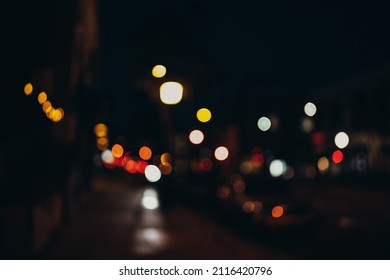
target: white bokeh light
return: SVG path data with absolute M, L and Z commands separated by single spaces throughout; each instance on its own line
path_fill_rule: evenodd
M 344 132 L 338 132 L 334 139 L 336 146 L 340 149 L 342 149 L 348 146 L 349 142 L 349 136 Z
M 204 139 L 204 133 L 203 135 L 202 131 L 198 130 L 194 130 L 190 133 L 189 138 L 189 139 L 191 143 L 196 145 L 202 143 Z
M 166 82 L 161 85 L 160 90 L 160 97 L 161 101 L 165 104 L 172 105 L 179 103 L 182 99 L 183 95 L 183 87 L 180 83 L 174 82 Z
M 317 108 L 315 104 L 311 102 L 307 102 L 309 103 L 306 103 L 304 107 L 304 111 L 307 116 L 311 117 L 315 115 L 317 111 Z
M 106 150 L 102 152 L 101 157 L 102 161 L 107 164 L 112 164 L 114 161 L 114 157 L 111 151 L 112 150 Z
M 217 148 L 216 149 L 214 153 L 214 155 L 217 160 L 222 161 L 227 159 L 229 155 L 229 152 L 227 148 L 223 146 L 221 146 Z
M 266 131 L 270 129 L 271 127 L 271 122 L 269 118 L 265 117 L 261 117 L 258 121 L 257 123 L 258 127 L 261 131 Z
M 287 167 L 285 161 L 277 159 L 276 159 L 272 161 L 269 167 L 269 171 L 272 177 L 278 177 L 282 175 L 283 175 L 286 170 Z
M 161 172 L 157 166 L 153 165 L 148 165 L 145 169 L 145 175 L 146 179 L 150 182 L 156 182 L 160 180 L 161 176 Z

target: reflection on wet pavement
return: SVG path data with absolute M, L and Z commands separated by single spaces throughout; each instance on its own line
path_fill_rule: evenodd
M 269 259 L 292 258 L 288 256 L 270 249 L 263 245 L 246 240 L 225 229 L 206 217 L 182 206 L 176 206 L 171 210 L 163 212 L 159 206 L 158 194 L 152 186 L 133 186 L 126 183 L 119 184 L 106 181 L 106 186 L 101 182 L 96 182 L 95 187 L 84 204 L 77 212 L 70 225 L 61 232 L 43 257 L 58 259 Z

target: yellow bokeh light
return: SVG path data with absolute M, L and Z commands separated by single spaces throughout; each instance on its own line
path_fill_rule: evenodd
M 172 155 L 169 153 L 164 153 L 162 154 L 160 159 L 161 163 L 172 163 Z
M 329 168 L 329 161 L 326 157 L 322 157 L 318 160 L 317 165 L 317 166 L 320 172 L 326 172 Z
M 212 116 L 211 111 L 209 109 L 205 108 L 202 108 L 198 110 L 196 114 L 197 118 L 200 122 L 205 122 L 203 123 L 210 121 Z
M 166 82 L 161 85 L 160 90 L 160 98 L 163 104 L 172 105 L 179 103 L 182 99 L 183 95 L 183 87 L 180 83 L 176 82 Z
M 102 138 L 98 138 L 97 141 L 97 145 L 98 149 L 103 151 L 107 149 L 109 145 L 109 142 L 107 138 L 103 137 Z
M 32 93 L 33 89 L 33 87 L 31 83 L 27 83 L 24 87 L 24 92 L 26 95 L 30 95 Z
M 61 114 L 61 118 L 63 118 L 65 114 L 64 110 L 62 110 L 64 109 L 60 107 L 57 109 Z
M 114 144 L 111 150 L 112 154 L 115 158 L 119 158 L 123 155 L 124 151 L 123 147 L 119 144 L 115 144 L 115 146 Z
M 284 208 L 281 206 L 275 206 L 272 210 L 272 217 L 277 218 L 281 218 L 279 217 L 283 216 L 284 212 Z
M 145 146 L 144 146 L 140 148 L 139 153 L 140 158 L 144 160 L 149 160 L 152 156 L 152 151 L 149 147 Z
M 53 109 L 52 111 L 51 109 L 50 115 L 50 119 L 54 122 L 58 122 L 62 119 L 62 115 L 61 111 L 57 109 Z
M 107 135 L 108 129 L 106 125 L 102 123 L 99 123 L 95 125 L 94 131 L 96 136 L 99 137 L 106 137 Z
M 41 92 L 42 93 L 39 93 L 38 97 L 38 101 L 41 105 L 42 104 L 47 101 L 47 94 L 45 92 Z
M 43 103 L 42 108 L 45 113 L 47 113 L 51 111 L 52 109 L 52 105 L 50 101 L 47 101 Z
M 152 75 L 157 78 L 161 78 L 165 76 L 166 74 L 166 67 L 162 65 L 157 65 L 153 67 L 152 71 Z
M 227 159 L 229 155 L 229 152 L 227 148 L 223 146 L 221 146 L 217 148 L 214 153 L 215 158 L 220 161 L 223 161 Z

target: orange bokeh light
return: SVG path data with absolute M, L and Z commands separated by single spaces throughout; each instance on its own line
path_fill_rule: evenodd
M 144 146 L 140 148 L 139 153 L 140 158 L 144 160 L 149 160 L 152 156 L 152 151 L 149 147 L 145 146 Z
M 111 150 L 114 157 L 119 158 L 123 155 L 124 151 L 123 147 L 119 144 L 115 144 L 112 148 Z
M 277 218 L 281 218 L 279 217 L 283 216 L 284 212 L 284 208 L 281 206 L 275 206 L 272 210 L 272 217 Z

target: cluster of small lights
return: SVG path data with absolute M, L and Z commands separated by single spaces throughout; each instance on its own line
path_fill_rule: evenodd
M 42 105 L 42 109 L 45 114 L 46 114 L 47 118 L 54 122 L 59 122 L 63 119 L 64 115 L 64 111 L 61 107 L 57 108 L 53 107 L 51 102 L 48 99 L 47 93 L 43 91 L 38 94 L 37 99 L 39 104 Z M 34 89 L 32 84 L 31 83 L 27 83 L 24 87 L 24 94 L 28 96 L 32 94 L 33 90 Z
M 109 146 L 108 133 L 108 126 L 103 123 L 99 123 L 95 125 L 94 130 L 95 135 L 97 139 L 96 140 L 96 144 L 98 149 L 102 151 L 106 150 Z

